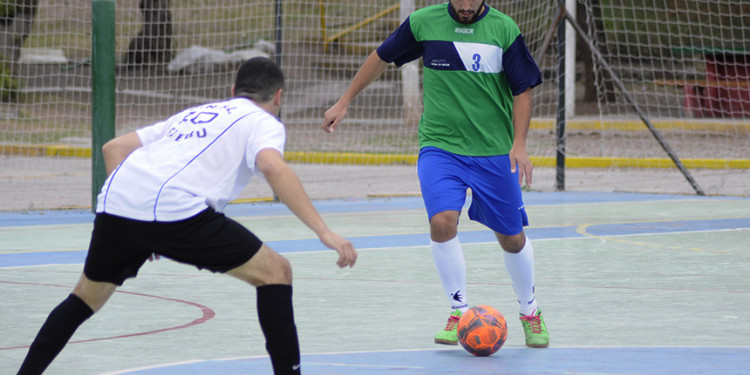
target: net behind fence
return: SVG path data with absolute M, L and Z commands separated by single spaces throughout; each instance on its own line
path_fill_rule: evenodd
M 600 129 L 587 130 L 590 140 L 588 156 L 613 156 L 624 160 L 610 169 L 612 176 L 625 175 L 632 184 L 652 189 L 681 179 L 674 166 L 637 115 L 640 111 L 651 121 L 668 145 L 686 166 L 700 187 L 708 194 L 750 194 L 748 169 L 750 156 L 750 13 L 748 2 L 730 0 L 710 1 L 647 2 L 631 0 L 616 1 L 581 0 L 578 14 L 580 23 L 587 26 L 588 36 L 604 59 L 585 59 L 586 73 L 584 80 L 592 81 L 591 90 L 584 90 L 583 102 L 591 102 L 595 95 Z M 637 106 L 631 105 L 614 80 L 606 71 L 611 68 Z M 653 174 L 633 173 L 644 169 L 658 172 Z M 589 48 L 581 48 L 582 55 L 591 56 Z
M 419 62 L 404 68 L 391 67 L 353 102 L 346 120 L 333 135 L 320 131 L 324 111 L 342 94 L 361 63 L 402 21 L 410 1 L 386 0 L 211 1 L 125 0 L 116 2 L 116 97 L 116 134 L 123 134 L 152 123 L 186 107 L 227 97 L 239 62 L 260 54 L 279 60 L 288 78 L 281 118 L 288 128 L 287 157 L 314 199 L 419 194 L 414 162 L 417 154 L 416 121 L 419 111 Z M 707 193 L 750 195 L 748 155 L 750 127 L 747 69 L 750 11 L 740 0 L 663 2 L 646 7 L 639 1 L 589 1 L 580 2 L 576 16 L 608 64 Z M 39 0 L 35 7 L 24 1 L 0 0 L 5 16 L 0 94 L 0 210 L 91 206 L 91 2 L 82 0 Z M 603 67 L 579 41 L 576 63 L 575 111 L 568 119 L 565 139 L 566 189 L 690 193 L 692 189 L 619 92 Z M 557 148 L 554 124 L 558 98 L 556 39 L 543 51 L 543 40 L 555 21 L 558 1 L 516 0 L 487 2 L 517 20 L 533 56 L 544 56 L 538 61 L 545 83 L 533 90 L 535 104 L 528 146 L 537 176 L 533 189 L 554 190 L 554 159 Z M 268 198 L 273 193 L 258 179 L 242 192 L 241 200 Z M 442 2 L 416 0 L 415 8 Z

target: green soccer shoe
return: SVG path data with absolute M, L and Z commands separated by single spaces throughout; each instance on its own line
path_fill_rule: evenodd
M 458 345 L 457 329 L 458 323 L 462 314 L 460 309 L 455 309 L 451 314 L 444 329 L 435 335 L 434 342 L 438 344 L 454 345 Z
M 535 348 L 546 348 L 549 344 L 549 335 L 542 315 L 540 309 L 537 309 L 534 315 L 520 315 L 520 319 L 525 333 L 525 341 L 527 346 Z

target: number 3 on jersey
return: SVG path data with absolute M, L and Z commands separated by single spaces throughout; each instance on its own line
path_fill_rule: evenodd
M 493 45 L 475 43 L 459 42 L 453 42 L 455 49 L 464 65 L 465 71 L 476 73 L 499 73 L 503 70 L 502 65 L 503 56 L 502 55 L 503 51 L 500 47 Z
M 471 66 L 471 67 L 475 72 L 479 71 L 480 67 L 481 55 L 479 54 L 474 54 L 472 58 L 473 62 L 474 62 Z

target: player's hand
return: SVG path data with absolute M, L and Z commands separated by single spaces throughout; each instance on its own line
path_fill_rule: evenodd
M 329 231 L 320 237 L 321 242 L 326 246 L 338 252 L 339 257 L 337 264 L 340 268 L 349 267 L 353 267 L 356 262 L 358 254 L 349 240 L 339 236 L 332 232 Z
M 326 133 L 333 133 L 335 129 L 338 125 L 344 118 L 347 114 L 347 105 L 339 101 L 327 110 L 324 115 L 324 121 L 321 127 Z
M 518 171 L 519 185 L 523 187 L 524 183 L 524 179 L 528 187 L 531 187 L 532 183 L 532 179 L 533 167 L 526 151 L 525 147 L 521 147 L 514 144 L 509 154 L 511 169 L 511 173 L 515 173 L 517 169 Z

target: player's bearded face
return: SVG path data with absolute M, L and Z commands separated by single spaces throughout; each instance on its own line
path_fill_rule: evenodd
M 473 22 L 483 9 L 484 5 L 484 0 L 451 0 L 450 4 L 459 22 L 466 24 Z

